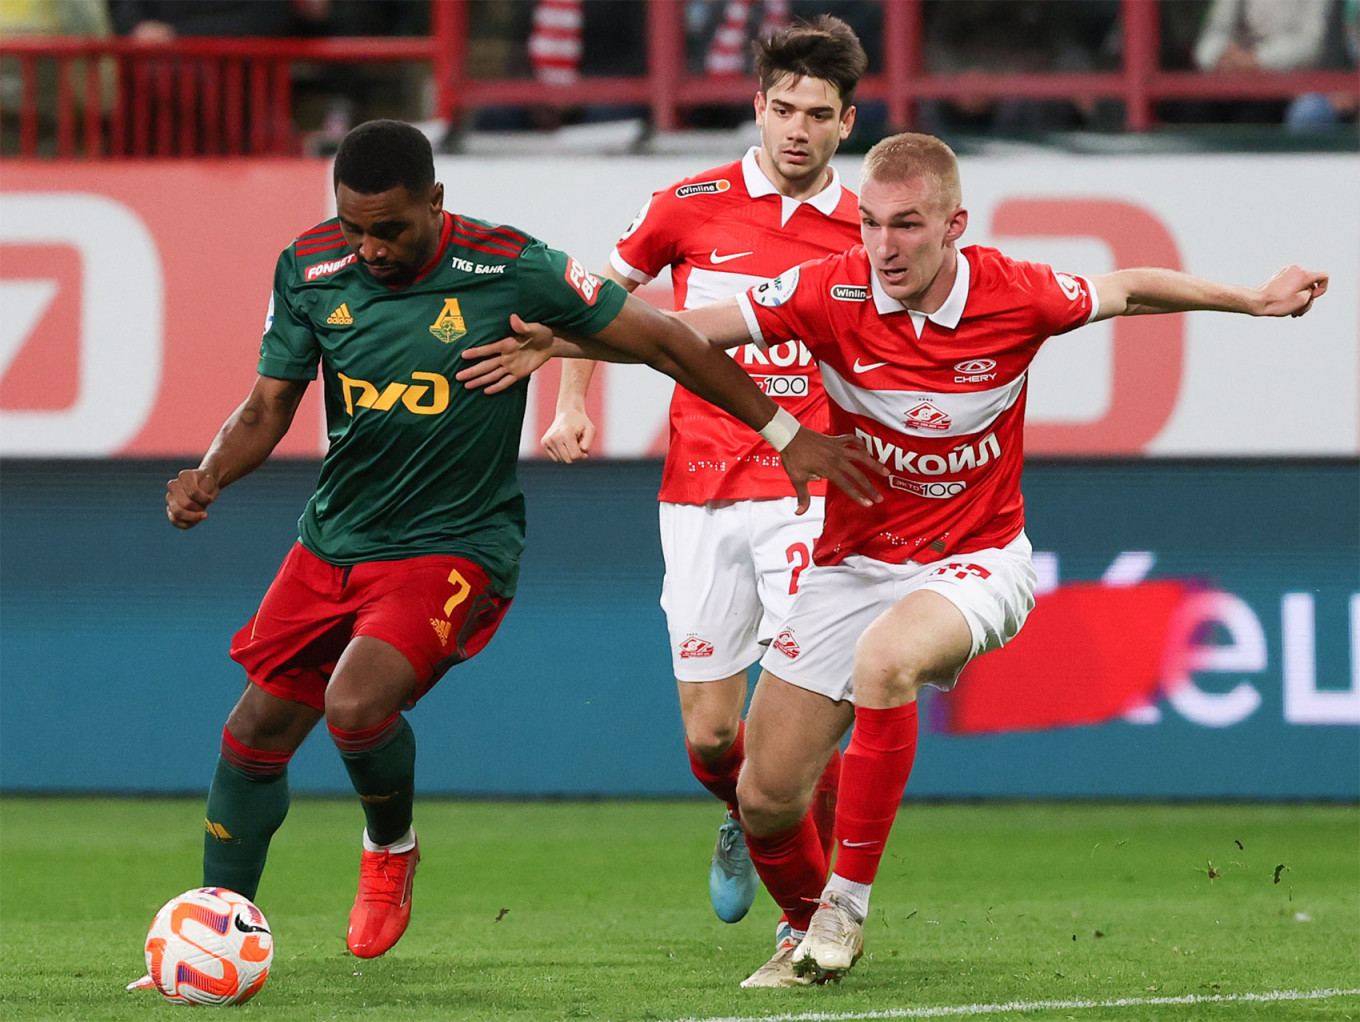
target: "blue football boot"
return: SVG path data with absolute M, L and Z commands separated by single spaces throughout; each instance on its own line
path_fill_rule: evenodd
M 710 899 L 715 912 L 724 922 L 735 923 L 745 916 L 753 903 L 758 886 L 758 878 L 750 856 L 741 824 L 729 810 L 720 828 L 710 867 L 709 880 Z

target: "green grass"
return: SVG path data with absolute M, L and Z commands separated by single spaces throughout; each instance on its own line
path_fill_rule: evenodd
M 1136 1000 L 1128 1006 L 1029 1007 L 996 1015 L 1008 1019 L 1360 1019 L 1358 994 L 1299 1001 L 1201 1000 L 1273 992 L 1360 988 L 1360 814 L 1354 806 L 907 805 L 901 814 L 873 897 L 865 957 L 838 987 L 743 992 L 736 984 L 770 955 L 776 911 L 763 893 L 748 919 L 732 927 L 717 922 L 706 902 L 706 865 L 719 815 L 708 802 L 476 803 L 423 800 L 417 814 L 423 854 L 411 929 L 385 958 L 361 962 L 344 952 L 345 923 L 356 877 L 361 814 L 349 801 L 299 800 L 275 843 L 259 899 L 276 935 L 276 956 L 270 981 L 253 1003 L 229 1010 L 242 1020 L 489 1020 L 892 1017 L 908 1010 L 1015 1002 Z M 0 1019 L 137 1020 L 178 1017 L 185 1009 L 122 986 L 143 971 L 141 940 L 152 915 L 167 898 L 199 882 L 201 806 L 196 800 L 0 799 Z M 1149 998 L 1201 997 L 1191 1004 L 1149 1003 Z

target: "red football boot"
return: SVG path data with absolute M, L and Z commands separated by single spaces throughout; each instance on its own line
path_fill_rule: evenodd
M 349 921 L 347 944 L 351 953 L 362 958 L 372 958 L 385 954 L 401 937 L 409 924 L 414 876 L 419 857 L 418 843 L 407 852 L 363 851 L 358 891 Z

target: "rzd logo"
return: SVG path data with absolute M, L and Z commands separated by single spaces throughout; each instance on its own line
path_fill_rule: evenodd
M 431 333 L 446 344 L 465 336 L 467 331 L 458 298 L 445 298 L 444 306 L 439 315 L 429 328 Z
M 355 407 L 389 411 L 400 401 L 412 413 L 420 415 L 438 415 L 449 407 L 449 384 L 446 378 L 436 373 L 414 372 L 410 375 L 413 381 L 428 381 L 428 386 L 425 382 L 409 383 L 395 382 L 387 384 L 380 392 L 374 384 L 367 381 L 351 378 L 342 373 L 338 374 L 348 414 L 353 416 Z

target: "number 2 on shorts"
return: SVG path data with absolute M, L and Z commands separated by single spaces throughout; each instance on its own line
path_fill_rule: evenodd
M 788 547 L 786 551 L 786 557 L 789 564 L 794 565 L 791 571 L 789 588 L 788 593 L 792 595 L 797 593 L 800 573 L 810 564 L 810 552 L 806 544 L 799 542 Z

